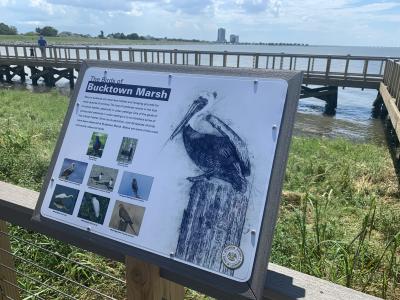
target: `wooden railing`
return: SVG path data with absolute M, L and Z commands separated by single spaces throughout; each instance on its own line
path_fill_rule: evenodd
M 75 236 L 66 231 L 58 231 L 54 228 L 50 228 L 32 220 L 32 215 L 38 199 L 38 193 L 30 190 L 6 183 L 0 181 L 0 299 L 18 299 L 18 290 L 24 291 L 27 295 L 31 293 L 17 282 L 14 272 L 21 278 L 33 284 L 40 279 L 29 277 L 15 269 L 13 259 L 18 257 L 11 251 L 8 237 L 13 238 L 4 225 L 4 221 L 21 226 L 30 231 L 40 233 L 93 252 L 115 261 L 125 262 L 125 257 L 113 247 L 106 244 L 102 247 L 94 247 L 90 240 L 83 237 Z M 373 300 L 378 298 L 296 271 L 271 263 L 268 267 L 267 279 L 265 283 L 263 300 L 293 300 L 297 299 L 314 300 Z M 160 273 L 163 285 L 157 287 L 163 289 L 162 299 L 175 300 L 183 300 L 183 295 L 177 296 L 171 292 L 177 287 L 165 286 L 165 280 L 175 280 L 177 274 L 161 269 Z M 98 299 L 107 299 L 100 296 L 98 291 L 89 286 L 84 288 L 79 282 L 75 283 L 82 288 L 90 289 L 91 294 Z M 26 244 L 24 237 L 15 236 L 19 242 L 19 246 L 34 247 L 41 245 Z M 93 271 L 95 266 L 79 264 L 79 266 L 88 272 Z M 23 262 L 29 265 L 34 263 L 33 267 L 38 268 L 37 262 L 29 260 Z M 152 286 L 146 281 L 142 289 L 148 291 Z M 37 292 L 37 296 L 33 295 L 32 299 L 43 299 L 41 294 Z M 142 297 L 133 297 L 127 299 L 145 299 Z M 131 283 L 127 278 L 128 291 Z M 60 257 L 60 253 L 54 253 L 54 256 Z M 136 279 L 143 280 L 138 274 Z M 39 268 L 46 268 L 46 263 Z M 65 280 L 66 285 L 72 283 Z M 71 295 L 71 299 L 77 299 Z M 141 289 L 135 285 L 134 287 Z
M 232 67 L 264 68 L 282 70 L 299 70 L 304 71 L 304 84 L 327 84 L 331 81 L 334 85 L 373 88 L 378 88 L 383 76 L 388 57 L 370 56 L 293 54 L 278 53 L 231 52 L 223 51 L 203 51 L 168 49 L 146 49 L 126 47 L 68 46 L 47 46 L 43 55 L 37 46 L 24 44 L 18 45 L 0 44 L 0 59 L 14 59 L 38 61 L 42 60 L 59 64 L 66 63 L 74 63 L 79 64 L 81 60 L 100 60 L 153 63 Z
M 400 140 L 400 60 L 388 60 L 386 68 L 384 75 L 383 81 L 380 85 L 379 92 L 382 99 L 384 103 L 394 130 L 396 133 L 398 140 Z
M 387 87 L 388 91 L 395 101 L 396 102 L 396 106 L 400 109 L 400 61 L 398 60 L 388 60 L 386 69 L 384 75 L 383 82 Z

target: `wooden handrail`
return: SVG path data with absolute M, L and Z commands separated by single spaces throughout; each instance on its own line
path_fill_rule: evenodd
M 113 47 L 101 46 L 103 47 L 95 46 L 92 47 L 88 46 L 69 46 L 53 45 L 49 45 L 48 48 L 67 49 L 91 50 L 118 51 L 123 51 L 123 52 L 131 50 L 135 51 L 139 51 L 167 53 L 174 52 L 182 54 L 191 54 L 195 55 L 197 53 L 201 54 L 228 55 L 252 56 L 257 55 L 261 57 L 269 56 L 282 57 L 288 57 L 307 58 L 311 57 L 315 59 L 326 59 L 330 58 L 333 60 L 346 60 L 349 58 L 353 60 L 386 61 L 388 59 L 400 59 L 400 57 L 382 56 L 358 56 L 342 55 L 320 54 L 311 54 L 279 53 L 248 52 L 244 51 L 217 51 L 195 50 L 162 49 L 152 48 L 133 48 Z M 9 47 L 21 47 L 38 48 L 37 44 L 8 44 L 0 43 L 0 47 L 5 47 L 6 49 Z
M 271 263 L 268 265 L 268 274 L 264 289 L 264 300 L 289 300 L 293 299 L 324 300 L 341 300 L 349 299 L 356 300 L 375 300 L 379 298 L 356 291 L 327 281 Z M 0 219 L 36 232 L 42 233 L 57 239 L 117 261 L 124 262 L 125 258 L 122 253 L 118 253 L 112 248 L 107 248 L 107 244 L 102 248 L 92 246 L 90 241 L 75 236 L 71 237 L 67 231 L 58 232 L 51 229 L 31 220 L 38 198 L 37 192 L 0 181 Z M 160 273 L 163 278 L 167 279 L 176 278 L 176 274 L 172 274 L 166 270 L 161 270 Z

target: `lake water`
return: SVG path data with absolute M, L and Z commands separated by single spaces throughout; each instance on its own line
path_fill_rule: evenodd
M 310 135 L 332 137 L 340 137 L 349 138 L 355 141 L 372 141 L 378 143 L 385 143 L 383 126 L 381 121 L 372 118 L 371 114 L 372 104 L 377 95 L 377 90 L 364 90 L 352 88 L 347 88 L 343 89 L 339 89 L 338 101 L 338 105 L 335 116 L 323 116 L 325 102 L 315 98 L 300 99 L 299 103 L 295 126 L 295 134 L 300 135 Z M 400 57 L 400 48 L 388 47 L 361 47 L 339 46 L 278 46 L 256 45 L 233 45 L 211 44 L 195 44 L 191 45 L 134 46 L 138 48 L 169 49 L 216 51 L 251 52 L 262 53 L 273 53 L 306 54 L 341 55 Z
M 355 141 L 372 141 L 378 143 L 384 143 L 384 133 L 381 121 L 372 118 L 371 113 L 372 104 L 377 95 L 377 90 L 364 90 L 351 88 L 339 89 L 338 104 L 337 111 L 335 116 L 323 116 L 325 102 L 314 98 L 301 99 L 299 103 L 295 126 L 295 134 L 300 135 L 311 135 L 331 137 L 342 137 L 351 139 Z M 211 51 L 223 51 L 246 52 L 269 53 L 310 54 L 341 55 L 366 56 L 377 56 L 400 57 L 400 48 L 378 47 L 323 46 L 278 46 L 256 45 L 233 45 L 211 44 L 186 44 L 182 45 L 149 45 L 109 46 L 114 48 L 119 47 L 123 48 L 128 47 L 137 48 L 160 49 L 198 50 Z M 69 92 L 68 82 L 60 82 L 58 86 L 64 94 Z M 43 87 L 34 88 L 28 85 L 29 88 L 38 92 L 46 89 Z M 251 67 L 251 63 L 244 61 L 245 66 Z

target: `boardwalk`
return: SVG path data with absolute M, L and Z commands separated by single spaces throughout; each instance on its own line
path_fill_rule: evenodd
M 1 44 L 0 49 L 0 80 L 12 81 L 16 75 L 24 82 L 25 76 L 29 75 L 34 86 L 41 77 L 47 85 L 52 86 L 60 79 L 65 78 L 69 80 L 72 88 L 74 84 L 74 70 L 79 72 L 79 67 L 82 60 L 100 60 L 168 64 L 173 64 L 239 68 L 237 67 L 283 70 L 295 70 L 304 72 L 302 93 L 300 98 L 315 97 L 327 102 L 326 113 L 330 114 L 334 113 L 337 105 L 338 87 L 348 87 L 378 90 L 382 81 L 386 65 L 388 60 L 398 58 L 363 56 L 320 55 L 300 54 L 271 53 L 200 51 L 168 49 L 147 49 L 119 47 L 48 46 L 44 58 L 36 45 L 19 45 Z M 307 85 L 316 85 L 321 87 L 307 87 Z M 25 73 L 26 69 L 30 69 L 30 74 Z
M 387 68 L 386 68 L 383 80 L 380 84 L 379 95 L 375 104 L 374 105 L 384 113 L 389 115 L 393 130 L 397 136 L 398 140 L 400 140 L 400 62 L 398 61 L 389 60 L 387 63 Z

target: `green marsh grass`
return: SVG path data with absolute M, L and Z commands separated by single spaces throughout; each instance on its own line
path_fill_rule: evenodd
M 361 291 L 389 299 L 400 299 L 400 211 L 399 188 L 387 147 L 370 144 L 354 143 L 348 140 L 300 137 L 293 137 L 286 175 L 280 214 L 274 238 L 271 258 L 272 262 Z M 0 90 L 0 180 L 36 190 L 40 190 L 68 104 L 68 99 L 55 92 L 36 94 L 26 91 L 14 91 Z M 80 261 L 84 265 L 98 269 L 124 280 L 124 265 L 79 249 L 39 234 L 29 232 L 16 226 L 11 226 L 11 232 L 17 238 L 27 239 L 51 252 L 49 253 L 25 244 L 19 239 L 12 239 L 13 251 L 23 258 L 31 260 L 58 273 L 118 298 L 123 298 L 125 293 L 124 285 L 84 267 L 71 263 L 52 254 L 56 252 L 66 257 Z M 22 260 L 16 259 L 18 270 L 62 291 L 74 295 L 79 299 L 96 299 L 96 295 L 40 269 L 31 267 Z M 20 276 L 18 280 L 22 287 L 45 298 L 56 299 L 57 293 Z M 186 299 L 211 299 L 196 292 L 186 289 Z M 27 293 L 24 299 L 33 299 Z

